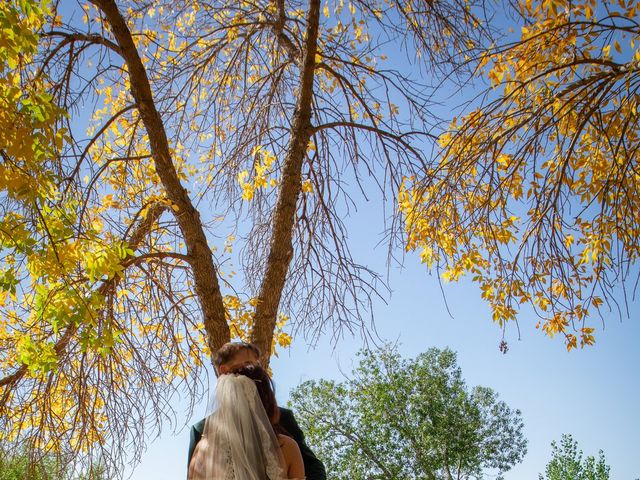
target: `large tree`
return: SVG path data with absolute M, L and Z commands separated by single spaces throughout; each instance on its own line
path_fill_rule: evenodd
M 459 118 L 440 137 L 440 154 L 429 170 L 417 178 L 408 180 L 400 196 L 400 207 L 405 215 L 409 249 L 418 249 L 425 264 L 443 269 L 447 281 L 467 275 L 477 282 L 493 313 L 493 319 L 503 327 L 516 318 L 523 304 L 532 307 L 541 320 L 536 324 L 548 335 L 563 335 L 568 349 L 594 344 L 597 324 L 592 315 L 604 316 L 603 309 L 628 316 L 629 287 L 637 281 L 640 250 L 640 172 L 638 161 L 638 130 L 640 3 L 632 1 L 519 0 L 516 4 L 516 21 L 504 18 L 503 23 L 517 26 L 512 39 L 483 53 L 478 74 L 488 78 L 491 85 L 473 111 Z
M 507 406 L 492 389 L 478 386 L 470 388 L 465 384 L 454 351 L 432 348 L 413 359 L 403 359 L 394 348 L 387 347 L 372 351 L 361 351 L 359 363 L 348 380 L 340 382 L 322 380 L 304 382 L 291 393 L 291 404 L 310 444 L 327 466 L 328 478 L 351 480 L 378 479 L 384 480 L 485 478 L 487 474 L 501 474 L 523 459 L 526 452 L 526 441 L 522 432 L 523 425 L 520 412 Z
M 141 453 L 147 432 L 173 416 L 172 401 L 181 390 L 195 400 L 202 391 L 201 367 L 211 352 L 234 336 L 249 339 L 261 346 L 266 364 L 276 342 L 285 345 L 291 340 L 281 329 L 288 315 L 294 328 L 313 336 L 325 328 L 361 328 L 379 277 L 351 256 L 344 215 L 355 202 L 354 184 L 368 197 L 371 183 L 387 198 L 394 198 L 403 177 L 418 173 L 426 162 L 419 147 L 430 140 L 432 88 L 421 79 L 424 72 L 447 74 L 460 63 L 462 52 L 472 53 L 488 36 L 475 4 L 466 0 L 426 1 L 296 1 L 100 0 L 52 3 L 26 0 L 3 2 L 2 42 L 29 37 L 29 50 L 3 59 L 2 74 L 18 85 L 9 100 L 40 122 L 17 132 L 9 128 L 19 116 L 2 117 L 3 179 L 21 173 L 46 181 L 46 188 L 15 188 L 15 182 L 2 181 L 2 262 L 0 344 L 0 438 L 30 442 L 35 448 L 55 451 L 67 446 L 90 457 L 97 447 L 108 465 Z M 32 157 L 11 149 L 11 140 L 32 138 L 34 131 L 40 145 L 50 146 Z M 244 273 L 240 282 L 225 268 L 235 247 Z M 29 87 L 40 85 L 46 95 L 38 108 L 29 107 Z M 405 50 L 407 62 L 388 62 L 384 54 Z

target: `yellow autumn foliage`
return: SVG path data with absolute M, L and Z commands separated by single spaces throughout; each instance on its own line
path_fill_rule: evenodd
M 504 328 L 506 323 L 517 319 L 522 306 L 529 305 L 541 319 L 542 332 L 550 336 L 563 335 L 568 349 L 594 344 L 597 323 L 592 318 L 601 308 L 616 309 L 620 298 L 616 293 L 637 270 L 640 247 L 640 182 L 638 155 L 638 80 L 640 76 L 637 24 L 640 6 L 638 1 L 598 2 L 594 0 L 521 0 L 516 4 L 523 22 L 518 40 L 492 48 L 480 57 L 480 73 L 490 81 L 489 100 L 455 122 L 439 137 L 440 155 L 436 164 L 420 178 L 405 179 L 398 198 L 407 233 L 407 249 L 421 251 L 421 258 L 429 267 L 440 265 L 445 279 L 455 281 L 466 275 L 476 282 L 493 312 L 493 319 Z

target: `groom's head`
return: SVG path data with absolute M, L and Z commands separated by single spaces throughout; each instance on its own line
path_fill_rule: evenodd
M 248 365 L 259 364 L 260 352 L 259 348 L 251 343 L 237 342 L 229 342 L 222 346 L 216 353 L 214 357 L 214 366 L 218 375 L 228 374 Z

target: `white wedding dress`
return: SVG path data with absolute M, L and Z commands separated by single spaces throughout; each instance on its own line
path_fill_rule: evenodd
M 191 463 L 189 480 L 284 480 L 288 478 L 285 473 L 285 462 L 275 434 L 260 399 L 253 380 L 243 375 L 228 374 L 219 377 L 215 394 L 208 408 L 210 413 L 206 418 L 202 437 L 196 446 Z

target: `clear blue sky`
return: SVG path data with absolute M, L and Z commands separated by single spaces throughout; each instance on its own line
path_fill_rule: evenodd
M 640 441 L 640 416 L 638 412 L 640 351 L 637 347 L 640 331 L 638 302 L 631 306 L 631 317 L 620 322 L 616 315 L 605 319 L 605 331 L 598 328 L 596 346 L 567 353 L 561 338 L 550 339 L 534 328 L 535 319 L 525 316 L 520 320 L 521 340 L 517 340 L 515 324 L 506 333 L 510 348 L 506 356 L 499 352 L 500 330 L 491 320 L 489 308 L 481 301 L 478 289 L 469 283 L 445 285 L 444 289 L 453 318 L 448 314 L 435 277 L 429 275 L 416 256 L 406 258 L 404 269 L 391 269 L 390 282 L 393 292 L 387 305 L 379 301 L 375 309 L 377 330 L 381 338 L 401 342 L 400 351 L 407 356 L 413 356 L 433 346 L 450 347 L 458 352 L 458 360 L 468 385 L 481 385 L 493 388 L 507 404 L 522 411 L 526 436 L 529 441 L 528 452 L 523 462 L 507 473 L 506 480 L 537 479 L 537 473 L 543 472 L 550 455 L 550 442 L 565 433 L 572 433 L 585 455 L 596 455 L 599 449 L 604 450 L 613 480 L 633 480 L 640 477 L 640 459 L 637 452 Z M 349 372 L 354 364 L 354 353 L 363 345 L 360 338 L 344 338 L 332 345 L 327 334 L 315 348 L 308 348 L 303 338 L 294 338 L 294 346 L 272 362 L 279 401 L 285 403 L 292 388 L 306 379 L 329 378 L 341 379 L 342 372 Z M 172 480 L 185 478 L 189 429 L 185 428 L 175 433 L 164 431 L 160 439 L 152 442 L 140 465 L 133 470 L 132 480 Z M 378 213 L 372 207 L 361 211 L 352 220 L 352 231 L 359 234 L 352 242 L 361 247 L 357 259 L 377 269 L 384 265 L 385 247 L 375 248 L 379 223 L 371 220 Z M 206 405 L 200 405 L 191 419 L 181 417 L 184 422 L 193 423 L 203 416 Z

